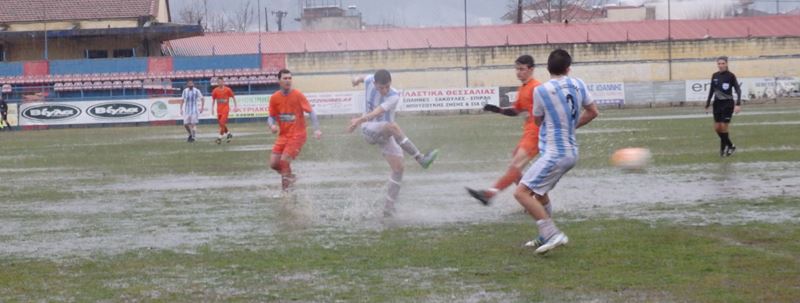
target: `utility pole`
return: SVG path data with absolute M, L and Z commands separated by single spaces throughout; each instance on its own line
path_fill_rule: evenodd
M 269 32 L 269 21 L 268 16 L 269 16 L 268 12 L 268 8 L 266 7 L 264 8 L 265 22 L 265 32 Z
M 464 46 L 465 64 L 465 81 L 466 87 L 469 87 L 469 73 L 468 50 L 468 42 L 467 11 L 467 0 L 464 0 L 464 38 L 465 42 Z
M 43 3 L 43 11 L 44 19 L 43 17 L 44 25 L 44 60 L 48 60 L 48 40 L 47 21 L 47 17 L 46 12 L 47 14 L 47 8 L 46 4 L 49 2 L 45 1 Z
M 288 12 L 279 10 L 277 11 L 272 11 L 272 14 L 276 16 L 277 18 L 278 32 L 282 31 L 282 26 L 283 18 L 287 16 L 288 14 Z
M 669 73 L 668 78 L 671 82 L 673 77 L 672 68 L 672 48 L 671 25 L 671 0 L 667 0 L 668 16 L 667 24 L 668 26 L 668 71 Z
M 523 22 L 523 7 L 522 0 L 518 0 L 517 9 L 517 14 L 516 23 L 518 24 L 522 24 Z
M 261 21 L 260 23 L 261 15 L 261 0 L 258 0 L 257 4 L 258 18 L 258 37 L 258 53 L 260 54 L 262 53 L 261 34 L 262 33 L 261 28 Z

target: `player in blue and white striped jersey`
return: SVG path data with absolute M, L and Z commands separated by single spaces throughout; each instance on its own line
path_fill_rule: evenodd
M 181 114 L 183 117 L 184 126 L 189 135 L 187 141 L 191 143 L 195 141 L 196 137 L 196 126 L 199 122 L 199 115 L 204 111 L 204 98 L 200 90 L 195 87 L 193 81 L 189 80 L 187 83 L 187 87 L 182 91 Z
M 391 85 L 391 74 L 386 70 L 382 69 L 377 71 L 374 75 L 369 75 L 353 79 L 353 86 L 365 83 L 365 111 L 362 116 L 351 120 L 348 131 L 352 132 L 360 126 L 362 135 L 368 144 L 376 144 L 380 146 L 384 157 L 388 163 L 392 171 L 389 181 L 384 211 L 384 216 L 389 217 L 395 213 L 395 202 L 398 197 L 404 170 L 403 157 L 403 151 L 411 156 L 424 168 L 428 168 L 437 156 L 438 150 L 433 150 L 425 154 L 421 153 L 406 135 L 395 121 L 395 113 L 402 97 Z
M 539 236 L 524 245 L 537 248 L 536 253 L 542 254 L 568 242 L 567 236 L 557 228 L 545 209 L 545 205 L 549 206 L 550 200 L 548 194 L 564 174 L 574 167 L 578 159 L 578 145 L 575 134 L 577 129 L 587 124 L 599 115 L 597 107 L 582 80 L 568 76 L 572 59 L 568 52 L 558 49 L 550 53 L 548 60 L 548 70 L 551 75 L 551 80 L 541 84 L 534 91 L 535 102 L 531 112 L 535 123 L 540 126 L 539 143 L 540 155 L 524 175 L 514 195 L 517 200 L 535 219 L 539 228 Z

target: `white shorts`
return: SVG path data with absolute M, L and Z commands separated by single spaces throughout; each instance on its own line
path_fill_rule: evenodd
M 541 195 L 546 194 L 555 187 L 561 177 L 574 167 L 577 162 L 577 157 L 571 156 L 556 156 L 542 155 L 537 159 L 525 173 L 520 182 L 536 194 Z
M 384 155 L 398 156 L 403 157 L 403 150 L 393 137 L 385 134 L 382 130 L 388 122 L 366 122 L 361 125 L 362 135 L 367 143 L 372 144 L 376 144 L 380 146 Z
M 183 121 L 184 125 L 191 124 L 198 124 L 199 122 L 199 114 L 197 113 L 184 113 L 184 116 Z

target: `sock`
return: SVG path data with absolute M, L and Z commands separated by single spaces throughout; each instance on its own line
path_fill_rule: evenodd
M 548 204 L 543 205 L 548 216 L 548 217 L 552 217 L 552 210 L 551 203 L 546 203 Z
M 293 179 L 294 175 L 293 177 L 291 170 L 290 162 L 286 161 L 280 161 L 279 164 L 280 169 L 279 173 L 281 174 L 282 180 L 282 188 L 283 190 L 287 190 L 292 184 L 294 180 Z
M 720 133 L 720 136 L 722 140 L 725 145 L 726 146 L 731 147 L 729 146 L 733 146 L 733 144 L 729 137 L 729 133 Z
M 536 222 L 538 226 L 539 230 L 539 234 L 545 239 L 549 239 L 560 232 L 561 231 L 557 228 L 552 220 L 553 219 L 547 219 L 539 220 Z
M 522 176 L 521 171 L 517 168 L 512 166 L 508 168 L 507 172 L 496 182 L 493 188 L 498 190 L 503 190 L 519 180 Z
M 402 149 L 407 153 L 413 157 L 419 162 L 422 158 L 423 156 L 418 149 L 408 137 L 407 137 L 398 142 Z
M 726 139 L 724 137 L 723 133 L 717 132 L 719 133 L 717 133 L 720 139 L 720 150 L 724 150 L 724 149 L 726 146 Z M 727 136 L 727 133 L 726 134 Z
M 193 138 L 196 136 L 196 126 L 192 126 L 191 128 L 191 132 L 190 133 Z
M 387 209 L 394 209 L 394 204 L 398 197 L 401 186 L 403 176 L 403 172 L 393 172 L 389 180 L 388 185 L 388 190 L 386 200 L 386 205 L 385 205 Z

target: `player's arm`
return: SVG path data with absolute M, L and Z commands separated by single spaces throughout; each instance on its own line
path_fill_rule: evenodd
M 270 101 L 269 104 L 269 109 L 268 124 L 272 133 L 274 134 L 278 133 L 279 128 L 276 124 L 278 113 L 275 102 Z
M 356 128 L 363 123 L 379 116 L 385 113 L 386 111 L 383 106 L 379 106 L 376 108 L 371 112 L 361 116 L 361 117 L 351 119 L 351 121 L 350 125 L 348 129 L 348 132 L 352 132 Z
M 595 103 L 591 103 L 591 104 L 586 105 L 583 107 L 584 111 L 581 116 L 576 127 L 576 129 L 581 127 L 589 123 L 598 116 L 599 116 L 599 111 Z
M 357 86 L 365 81 L 365 76 L 356 76 L 351 79 L 351 84 L 352 82 L 353 87 Z
M 312 127 L 315 129 L 314 134 L 316 139 L 321 139 L 322 133 L 317 115 L 310 103 L 305 96 L 301 94 L 303 99 L 301 99 L 303 111 L 309 113 L 309 116 L 312 123 Z
M 187 93 L 185 89 L 182 93 L 180 107 L 180 114 L 183 115 L 184 113 L 184 106 L 186 102 L 185 100 L 186 100 Z
M 230 100 L 231 98 L 233 101 L 234 107 L 234 111 L 237 111 L 238 109 L 238 104 L 236 99 L 235 96 L 231 90 Z
M 732 79 L 733 85 L 732 83 L 735 92 L 737 95 L 734 111 L 735 113 L 739 113 L 741 109 L 741 89 L 738 80 L 734 74 L 733 77 L 733 81 Z
M 216 104 L 217 102 L 216 97 L 215 99 L 212 93 L 212 104 L 211 106 L 212 116 L 215 115 Z
M 711 83 L 709 87 L 709 93 L 707 99 L 707 101 L 705 107 L 706 111 L 710 106 L 712 97 L 713 97 L 714 93 L 714 86 L 713 75 L 710 83 Z
M 200 109 L 200 113 L 203 113 L 205 105 L 205 101 L 204 97 L 201 92 L 199 95 L 200 99 L 201 106 Z
M 502 115 L 509 116 L 513 117 L 519 115 L 520 111 L 513 107 L 506 107 L 502 108 L 495 105 L 489 104 L 485 104 L 482 110 L 497 113 Z

